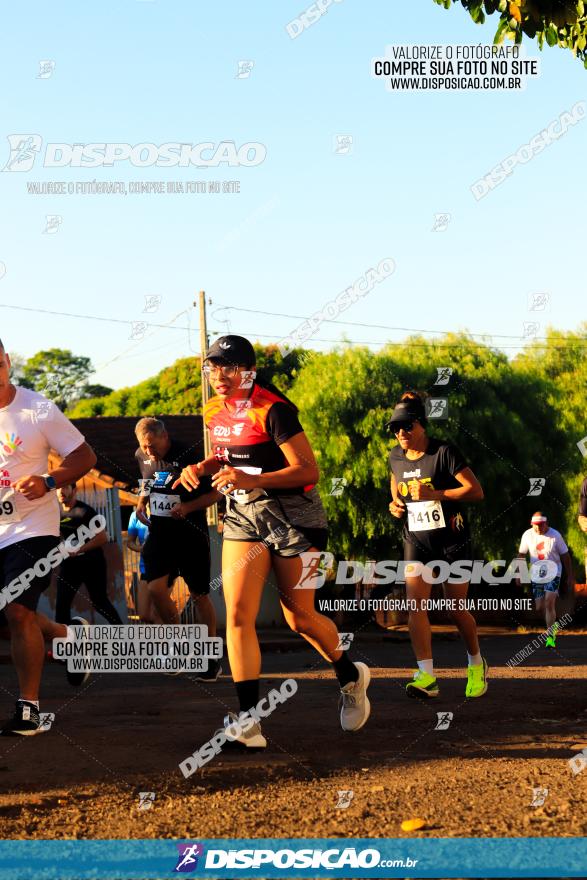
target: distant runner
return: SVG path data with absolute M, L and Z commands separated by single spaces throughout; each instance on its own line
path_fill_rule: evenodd
M 130 516 L 127 531 L 127 539 L 126 544 L 129 549 L 139 555 L 139 576 L 135 600 L 136 606 L 135 610 L 140 620 L 146 623 L 163 623 L 156 609 L 148 590 L 148 584 L 146 578 L 146 569 L 143 557 L 143 546 L 148 536 L 149 527 L 139 520 L 134 509 Z
M 194 461 L 193 448 L 171 439 L 162 420 L 149 417 L 140 420 L 134 429 L 139 445 L 135 455 L 143 481 L 144 494 L 138 499 L 137 518 L 150 528 L 143 550 L 148 589 L 154 605 L 163 622 L 177 624 L 180 620 L 178 610 L 170 595 L 175 580 L 179 575 L 185 580 L 201 623 L 208 627 L 208 637 L 216 637 L 216 613 L 210 598 L 210 552 L 208 528 L 205 510 L 222 496 L 211 487 L 210 479 L 204 480 L 195 497 L 184 488 L 173 489 L 172 485 L 184 466 Z M 221 672 L 221 662 L 214 659 L 209 661 L 207 670 L 194 676 L 199 680 L 216 681 Z
M 111 625 L 121 625 L 123 621 L 108 596 L 107 587 L 107 564 L 103 549 L 108 540 L 107 532 L 103 530 L 87 541 L 61 565 L 58 573 L 55 618 L 57 622 L 69 624 L 72 603 L 79 588 L 84 584 L 91 602 L 97 612 Z M 81 525 L 88 526 L 97 513 L 95 509 L 78 498 L 76 484 L 72 483 L 58 488 L 57 493 L 61 507 L 60 530 L 62 538 L 66 539 L 77 531 Z
M 531 528 L 523 533 L 518 552 L 519 557 L 525 559 L 529 554 L 531 563 L 531 570 L 534 577 L 544 577 L 548 571 L 545 562 L 550 561 L 556 564 L 557 574 L 548 582 L 536 583 L 532 577 L 532 587 L 537 611 L 544 611 L 547 628 L 546 647 L 555 648 L 558 628 L 556 621 L 556 600 L 558 596 L 562 570 L 564 564 L 568 589 L 574 591 L 575 580 L 571 557 L 566 544 L 561 534 L 549 526 L 547 517 L 540 511 L 536 511 L 531 518 Z M 521 582 L 517 579 L 518 587 Z
M 483 489 L 459 450 L 450 443 L 428 437 L 424 402 L 417 392 L 406 392 L 397 405 L 388 424 L 399 442 L 389 453 L 392 501 L 388 508 L 395 518 L 407 517 L 403 529 L 404 561 L 425 564 L 443 560 L 450 563 L 460 560 L 473 560 L 469 529 L 462 507 L 462 502 L 481 501 L 484 496 Z M 428 698 L 438 696 L 439 690 L 433 667 L 431 633 L 427 610 L 421 607 L 421 602 L 430 598 L 431 586 L 415 568 L 412 575 L 406 567 L 406 598 L 418 601 L 418 611 L 409 611 L 409 629 L 418 668 L 406 689 L 409 697 Z M 466 698 L 478 698 L 487 692 L 487 664 L 480 652 L 475 619 L 468 610 L 452 610 L 451 615 L 467 647 L 468 669 Z M 465 599 L 469 582 L 463 581 L 443 584 L 446 599 Z

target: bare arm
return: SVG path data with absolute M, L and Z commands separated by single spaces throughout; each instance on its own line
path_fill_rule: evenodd
M 256 478 L 258 487 L 264 489 L 295 488 L 317 483 L 320 475 L 318 466 L 312 449 L 305 433 L 300 432 L 281 445 L 280 448 L 286 458 L 287 466 L 277 471 L 260 475 Z
M 182 469 L 181 474 L 172 485 L 173 489 L 181 484 L 182 486 L 190 491 L 198 487 L 202 476 L 215 474 L 221 469 L 221 464 L 215 456 L 211 456 L 194 465 L 189 465 Z
M 518 553 L 516 558 L 523 559 L 521 560 L 526 560 L 527 553 L 519 552 Z M 516 587 L 521 587 L 521 581 L 519 577 L 516 577 L 515 582 Z
M 578 523 L 580 528 L 583 532 L 587 533 L 587 516 L 579 515 L 578 518 Z
M 95 453 L 92 448 L 85 442 L 62 460 L 61 464 L 50 474 L 55 479 L 57 488 L 75 482 L 87 473 L 96 464 L 97 458 Z
M 195 511 L 208 508 L 222 498 L 222 494 L 214 490 L 202 495 L 193 501 L 183 502 L 174 507 L 171 512 L 171 516 L 175 518 L 182 518 Z
M 394 474 L 392 473 L 390 481 L 390 490 L 391 488 L 392 501 L 389 505 L 390 514 L 397 518 L 401 518 L 405 513 L 406 509 L 404 501 L 400 498 L 397 487 L 397 482 Z
M 89 471 L 95 465 L 97 458 L 92 448 L 84 442 L 63 459 L 61 463 L 50 475 L 55 479 L 56 488 L 75 482 Z M 48 491 L 42 475 L 28 475 L 11 484 L 14 489 L 24 495 L 28 500 L 32 500 L 43 497 Z
M 85 543 L 72 555 L 80 555 L 90 550 L 96 549 L 107 543 L 108 539 L 107 532 L 103 530 Z
M 193 501 L 185 502 L 182 505 L 186 513 L 190 513 L 199 510 L 205 509 L 218 502 L 222 498 L 222 494 L 214 490 L 202 495 Z
M 220 463 L 216 457 L 212 455 L 193 466 L 197 469 L 199 476 L 206 475 L 212 475 L 218 472 L 221 466 Z
M 247 474 L 234 467 L 229 466 L 223 468 L 213 477 L 212 484 L 215 489 L 221 490 L 225 487 L 232 489 L 242 489 L 249 491 L 256 488 L 269 489 L 277 489 L 296 488 L 315 483 L 319 480 L 319 470 L 312 449 L 304 432 L 300 432 L 279 446 L 286 459 L 287 465 L 277 471 L 255 475 Z
M 467 467 L 455 475 L 455 479 L 460 483 L 460 486 L 455 488 L 438 490 L 430 488 L 427 484 L 419 483 L 416 481 L 410 481 L 410 494 L 413 500 L 464 501 L 474 502 L 483 500 L 484 496 L 483 489 L 471 469 Z

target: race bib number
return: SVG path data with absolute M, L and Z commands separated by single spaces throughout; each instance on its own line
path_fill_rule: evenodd
M 149 497 L 149 501 L 151 516 L 167 517 L 171 516 L 171 512 L 180 502 L 180 496 L 173 494 L 163 494 L 152 492 Z
M 407 503 L 408 515 L 408 525 L 409 531 L 425 531 L 439 529 L 445 527 L 445 521 L 441 503 L 436 500 L 430 500 L 426 501 L 412 502 Z
M 21 519 L 16 507 L 16 492 L 10 487 L 0 488 L 0 526 L 6 525 L 12 523 L 19 522 Z

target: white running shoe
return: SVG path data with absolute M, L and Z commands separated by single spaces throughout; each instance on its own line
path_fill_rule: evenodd
M 371 707 L 366 693 L 370 682 L 370 671 L 367 665 L 361 662 L 356 662 L 355 665 L 359 671 L 359 679 L 355 682 L 350 682 L 341 689 L 341 709 L 340 718 L 342 729 L 346 731 L 356 731 L 363 727 L 370 715 Z
M 254 721 L 248 729 L 242 729 L 246 726 L 242 720 L 242 714 L 238 716 L 234 713 L 229 713 L 224 719 L 224 732 L 228 741 L 227 744 L 239 745 L 248 749 L 263 749 L 267 747 L 267 742 L 261 731 L 260 723 Z

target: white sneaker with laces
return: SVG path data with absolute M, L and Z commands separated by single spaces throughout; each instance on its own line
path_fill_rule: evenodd
M 369 718 L 371 709 L 369 700 L 366 693 L 370 682 L 370 671 L 367 665 L 361 662 L 356 662 L 355 665 L 359 671 L 359 679 L 355 682 L 350 682 L 341 689 L 341 707 L 340 718 L 342 729 L 346 731 L 356 731 L 363 727 Z
M 261 731 L 260 723 L 252 721 L 250 717 L 244 720 L 242 712 L 239 716 L 233 713 L 229 713 L 224 719 L 224 731 L 228 742 L 241 745 L 248 749 L 259 749 L 266 748 L 267 742 Z

